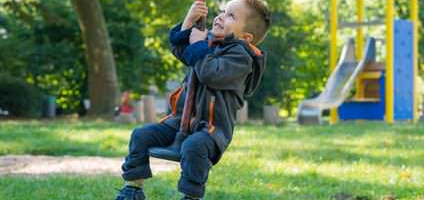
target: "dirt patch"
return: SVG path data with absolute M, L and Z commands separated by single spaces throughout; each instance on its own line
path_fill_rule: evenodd
M 39 175 L 60 173 L 73 174 L 95 175 L 98 174 L 112 174 L 118 176 L 121 174 L 121 166 L 123 158 L 90 157 L 86 156 L 82 157 L 66 156 L 59 157 L 47 156 L 17 155 L 8 155 L 6 156 L 0 156 L 0 175 L 13 174 L 22 174 Z M 156 174 L 162 172 L 172 171 L 179 168 L 179 163 L 151 158 L 151 165 L 153 173 Z

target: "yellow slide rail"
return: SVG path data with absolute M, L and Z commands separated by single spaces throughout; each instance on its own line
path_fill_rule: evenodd
M 418 64 L 419 50 L 418 46 L 419 42 L 419 34 L 418 30 L 419 22 L 419 16 L 418 11 L 419 13 L 419 7 L 418 0 L 411 0 L 410 8 L 411 12 L 410 11 L 411 15 L 410 17 L 412 22 L 413 22 L 413 26 L 414 32 L 413 30 L 414 40 L 413 44 L 414 48 L 414 56 L 413 54 L 414 60 L 414 89 L 413 87 L 414 95 L 414 122 L 418 121 L 419 116 L 418 105 L 418 86 L 417 88 L 418 82 Z
M 331 0 L 330 19 L 330 67 L 330 71 L 333 72 L 336 67 L 337 63 L 337 35 L 338 19 L 338 15 L 337 10 L 338 4 L 337 0 Z M 330 112 L 330 124 L 334 124 L 337 123 L 338 117 L 337 109 L 331 109 Z
M 386 85 L 386 89 L 385 93 L 386 99 L 386 122 L 390 124 L 394 123 L 394 95 L 393 66 L 394 38 L 394 0 L 387 0 L 386 7 L 386 80 L 385 78 Z

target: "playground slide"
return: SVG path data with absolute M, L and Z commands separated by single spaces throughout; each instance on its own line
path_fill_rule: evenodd
M 318 124 L 322 123 L 322 111 L 328 109 L 336 108 L 342 104 L 349 95 L 355 80 L 360 73 L 368 63 L 375 61 L 375 38 L 368 38 L 364 51 L 363 57 L 359 63 L 355 60 L 355 45 L 353 39 L 349 39 L 343 48 L 339 62 L 333 73 L 331 75 L 326 83 L 324 91 L 316 98 L 305 100 L 299 105 L 297 119 L 299 124 Z

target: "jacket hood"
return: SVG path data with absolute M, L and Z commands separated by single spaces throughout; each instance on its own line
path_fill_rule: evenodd
M 262 77 L 266 64 L 266 59 L 265 53 L 255 46 L 254 46 L 246 41 L 238 39 L 232 34 L 224 38 L 216 38 L 209 31 L 208 38 L 210 45 L 224 44 L 233 43 L 238 43 L 242 45 L 250 55 L 253 61 L 252 64 L 252 72 L 248 76 L 246 80 L 246 87 L 243 93 L 244 97 L 251 97 L 254 93 L 260 84 Z
M 252 65 L 252 71 L 248 76 L 246 80 L 246 87 L 244 92 L 244 96 L 247 97 L 251 97 L 258 87 L 261 81 L 263 73 L 264 73 L 266 61 L 266 57 L 264 53 L 256 47 L 244 41 L 244 46 L 251 56 L 253 60 Z

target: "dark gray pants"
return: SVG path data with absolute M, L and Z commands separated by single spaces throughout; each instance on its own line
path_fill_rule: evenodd
M 219 151 L 213 139 L 208 134 L 207 129 L 196 132 L 191 135 L 183 142 L 181 152 L 182 159 L 180 163 L 182 172 L 178 185 L 178 190 L 187 195 L 195 197 L 203 197 L 205 192 L 205 185 L 207 181 L 209 171 L 212 166 L 211 160 L 216 159 L 219 155 Z M 152 147 L 167 146 L 172 143 L 176 134 L 177 130 L 165 124 L 151 124 L 140 128 L 136 128 L 132 133 L 129 144 L 129 153 L 122 166 L 123 174 L 123 178 L 128 181 L 142 179 L 146 179 L 152 177 L 152 174 L 147 153 L 148 148 Z

